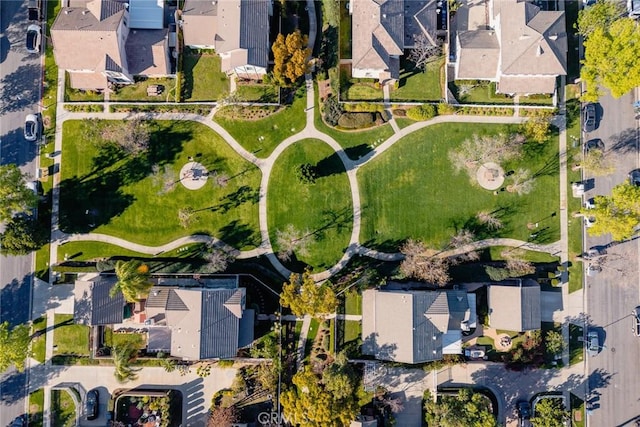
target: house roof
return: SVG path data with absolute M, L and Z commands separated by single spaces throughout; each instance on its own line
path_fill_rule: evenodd
M 363 345 L 363 354 L 372 355 L 381 360 L 388 360 L 406 363 L 417 363 L 442 359 L 443 347 L 457 343 L 461 336 L 461 322 L 469 316 L 469 307 L 466 292 L 458 290 L 440 291 L 386 291 L 368 290 L 363 292 L 363 318 L 362 323 Z
M 99 73 L 106 70 L 121 71 L 128 68 L 125 53 L 120 51 L 117 30 L 125 13 L 124 3 L 111 0 L 93 0 L 86 3 L 86 7 L 63 7 L 52 25 L 51 32 L 56 63 L 61 69 Z M 72 87 L 92 88 L 74 84 L 87 80 L 80 77 L 74 83 L 72 79 Z M 104 80 L 106 87 L 106 79 L 91 78 L 89 83 L 96 84 Z
M 545 93 L 550 94 L 554 93 L 556 85 L 556 76 L 518 76 L 502 75 L 499 80 L 496 92 L 508 94 L 514 94 L 518 93 L 522 94 L 526 93 L 545 94 Z
M 215 37 L 215 50 L 221 54 L 226 54 L 222 61 L 221 66 L 223 72 L 229 71 L 238 66 L 251 65 L 258 67 L 266 68 L 268 64 L 269 51 L 270 47 L 269 40 L 269 27 L 270 5 L 269 0 L 230 0 L 218 3 L 217 14 L 217 31 Z
M 539 7 L 528 1 L 502 0 L 496 0 L 494 7 L 499 16 L 500 24 L 501 66 L 501 73 L 507 75 L 565 75 L 567 68 L 567 38 L 565 24 L 564 11 L 542 11 Z
M 217 28 L 217 13 L 218 3 L 214 4 L 210 1 L 192 0 L 186 0 L 182 12 L 182 27 L 184 44 L 187 46 L 213 46 Z
M 107 87 L 107 79 L 105 75 L 101 72 L 79 72 L 69 71 L 70 83 L 71 87 L 78 88 L 82 88 L 90 90 L 93 89 L 102 89 Z
M 496 284 L 491 284 L 488 288 L 489 323 L 492 328 L 520 332 L 530 330 L 540 329 L 541 324 L 540 288 L 537 282 L 530 280 L 520 280 L 516 281 L 503 282 Z
M 360 69 L 369 69 L 390 70 L 389 55 L 402 55 L 404 46 L 404 0 L 354 0 L 352 6 L 352 44 L 353 48 L 352 57 L 352 67 Z
M 437 27 L 437 0 L 429 0 L 405 1 L 404 42 L 404 48 L 411 48 L 414 44 L 414 37 L 420 34 L 424 34 L 434 47 L 437 43 L 436 37 Z
M 244 310 L 246 294 L 246 288 L 229 289 L 221 288 L 215 289 L 207 288 L 187 289 L 181 288 L 153 287 L 146 302 L 147 317 L 153 320 L 156 325 L 165 326 L 171 331 L 171 355 L 192 360 L 235 357 L 240 344 L 253 341 L 253 314 Z
M 130 74 L 135 75 L 145 75 L 149 76 L 158 75 L 165 75 L 169 74 L 170 66 L 168 59 L 166 46 L 168 29 L 162 29 L 158 30 L 153 30 L 131 31 L 125 45 L 127 60 Z
M 456 79 L 491 79 L 495 78 L 497 72 L 500 55 L 500 47 L 495 30 L 473 30 L 471 31 L 462 31 L 458 33 L 458 62 Z
M 117 280 L 114 276 L 97 276 L 96 278 L 87 281 L 79 280 L 75 282 L 74 291 L 74 317 L 76 322 L 92 326 L 99 325 L 107 325 L 119 323 L 123 321 L 125 301 L 122 293 L 116 294 L 113 298 L 109 296 L 109 292 Z
M 165 0 L 129 0 L 129 27 L 133 29 L 162 29 L 164 26 L 164 10 Z

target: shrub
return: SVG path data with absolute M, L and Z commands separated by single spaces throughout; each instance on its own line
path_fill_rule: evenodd
M 393 115 L 399 117 L 406 117 L 407 113 L 406 114 L 406 110 L 402 109 L 395 109 L 393 110 L 392 111 Z
M 371 103 L 365 102 L 354 104 L 345 104 L 344 107 L 345 110 L 351 112 L 380 112 L 384 111 L 384 106 L 380 104 Z
M 97 261 L 96 265 L 96 269 L 100 272 L 111 271 L 115 269 L 115 261 L 107 259 L 103 259 L 105 260 L 101 260 Z
M 424 104 L 419 106 L 413 107 L 407 111 L 407 117 L 413 120 L 420 121 L 428 120 L 436 116 L 436 108 L 432 105 L 428 104 Z
M 499 268 L 490 266 L 486 266 L 485 271 L 491 280 L 498 282 L 507 279 L 511 277 L 509 270 L 505 268 Z
M 324 119 L 326 123 L 332 126 L 336 126 L 340 118 L 343 113 L 343 109 L 341 105 L 335 96 L 331 96 L 327 98 L 324 104 Z
M 318 177 L 318 173 L 317 168 L 309 163 L 305 163 L 298 166 L 295 171 L 296 176 L 301 183 L 306 184 L 314 184 Z
M 369 113 L 345 113 L 340 116 L 338 121 L 338 125 L 343 128 L 348 129 L 358 129 L 372 126 L 375 122 L 375 114 Z
M 452 105 L 445 103 L 439 103 L 437 106 L 437 114 L 440 115 L 446 115 L 455 114 L 456 110 L 456 108 Z

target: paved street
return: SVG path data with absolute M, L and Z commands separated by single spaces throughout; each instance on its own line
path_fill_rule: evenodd
M 0 35 L 0 160 L 2 164 L 15 163 L 25 172 L 35 175 L 36 147 L 34 143 L 27 143 L 23 136 L 23 124 L 26 113 L 37 111 L 41 87 L 41 68 L 39 55 L 28 55 L 25 47 L 26 29 L 28 25 L 26 1 L 18 0 L 0 1 L 1 14 Z M 0 321 L 8 320 L 13 324 L 21 323 L 28 320 L 31 291 L 33 255 L 17 257 L 0 257 Z M 24 391 L 24 375 L 7 382 L 0 382 L 0 395 L 4 396 L 9 388 L 12 400 L 2 399 L 0 403 L 0 425 L 6 425 L 17 416 L 25 412 Z
M 595 388 L 595 377 L 610 376 L 610 385 L 591 391 L 592 415 L 587 417 L 589 426 L 623 426 L 640 414 L 640 382 L 638 378 L 637 362 L 640 358 L 640 340 L 632 335 L 631 311 L 640 301 L 639 289 L 638 239 L 607 248 L 608 255 L 602 270 L 596 277 L 586 277 L 586 312 L 593 328 L 598 331 L 603 347 L 598 355 L 587 360 L 586 371 L 590 377 L 589 385 L 591 389 Z M 605 95 L 601 100 L 602 116 L 600 127 L 586 138 L 600 138 L 604 141 L 607 154 L 616 165 L 615 174 L 595 178 L 592 189 L 585 194 L 587 199 L 597 194 L 610 194 L 612 187 L 624 181 L 629 171 L 639 167 L 636 134 L 636 122 L 633 115 L 634 94 L 628 94 L 617 100 Z M 610 236 L 593 237 L 587 236 L 587 248 L 610 243 Z

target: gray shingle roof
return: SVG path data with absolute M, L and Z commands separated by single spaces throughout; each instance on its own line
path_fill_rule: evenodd
M 88 281 L 77 281 L 74 290 L 75 297 L 74 312 L 74 317 L 76 322 L 92 326 L 99 325 L 107 325 L 121 323 L 123 320 L 125 301 L 122 293 L 118 293 L 112 298 L 108 295 L 111 289 L 118 279 L 112 276 L 98 276 L 94 280 Z
M 240 48 L 247 50 L 247 64 L 266 68 L 268 64 L 269 48 L 269 4 L 268 0 L 242 0 L 241 5 L 240 28 Z
M 514 281 L 516 280 L 490 285 L 488 289 L 489 323 L 492 328 L 519 332 L 540 329 L 541 324 L 540 288 L 537 282 L 532 280 Z
M 211 290 L 202 292 L 202 304 L 200 354 L 200 359 L 223 358 L 221 359 L 235 357 L 238 349 L 239 329 L 239 325 L 240 319 L 224 307 L 225 302 L 234 294 L 234 291 L 228 290 Z

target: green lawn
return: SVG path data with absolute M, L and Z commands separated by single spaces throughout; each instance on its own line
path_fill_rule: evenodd
M 570 407 L 572 415 L 572 427 L 584 427 L 585 423 L 584 419 L 585 417 L 585 402 L 581 399 L 572 393 L 570 395 Z
M 344 342 L 347 343 L 361 338 L 362 330 L 361 322 L 357 321 L 352 321 L 348 320 L 344 322 Z
M 278 93 L 279 89 L 278 87 L 272 85 L 258 84 L 253 84 L 237 83 L 236 94 L 242 101 L 269 103 L 277 103 L 279 99 Z
M 443 97 L 441 86 L 442 77 L 441 74 L 444 64 L 444 56 L 442 58 L 427 65 L 426 71 L 419 69 L 415 69 L 413 63 L 406 61 L 405 69 L 400 73 L 399 85 L 398 89 L 393 90 L 389 93 L 391 101 L 440 101 Z
M 120 257 L 141 258 L 152 258 L 160 260 L 164 258 L 189 258 L 200 252 L 202 248 L 202 244 L 191 244 L 182 246 L 171 251 L 165 252 L 156 256 L 140 253 L 123 248 L 119 246 L 101 242 L 87 241 L 81 241 L 77 242 L 69 242 L 60 246 L 58 250 L 58 261 L 63 262 L 65 254 L 69 256 L 69 260 L 78 261 L 84 261 L 93 260 L 101 258 Z
M 343 92 L 344 98 L 343 100 L 354 101 L 383 101 L 383 92 L 382 88 L 376 88 L 373 83 L 367 83 L 357 82 L 354 80 L 345 81 L 346 90 Z
M 370 129 L 355 131 L 342 131 L 328 126 L 323 122 L 320 110 L 316 86 L 316 107 L 314 113 L 314 122 L 316 129 L 330 136 L 343 147 L 347 155 L 355 161 L 372 150 L 372 145 L 377 145 L 383 142 L 394 134 L 393 129 L 390 124 L 386 124 Z
M 72 355 L 89 356 L 89 339 L 90 327 L 73 323 L 73 315 L 59 314 L 55 314 L 54 328 L 54 355 Z M 57 325 L 64 324 L 60 326 Z
M 396 123 L 400 129 L 402 129 L 415 123 L 417 122 L 413 120 L 412 119 L 399 117 L 399 118 L 394 119 L 396 120 Z
M 67 232 L 94 232 L 112 235 L 143 244 L 158 246 L 188 234 L 201 233 L 213 235 L 239 249 L 254 248 L 260 241 L 258 227 L 258 192 L 260 173 L 258 169 L 237 155 L 220 136 L 201 124 L 185 121 L 149 121 L 151 132 L 150 147 L 146 155 L 135 158 L 124 156 L 115 149 L 98 149 L 86 135 L 87 124 L 81 121 L 66 121 L 63 132 L 64 166 L 62 170 L 60 227 Z M 210 175 L 216 172 L 229 178 L 224 186 L 216 185 L 216 179 L 210 176 L 204 187 L 194 191 L 188 190 L 178 182 L 180 170 L 188 161 L 188 157 L 193 157 L 206 167 Z M 179 224 L 178 211 L 189 207 L 194 211 L 191 222 L 185 229 Z M 152 165 L 159 165 L 168 170 L 168 176 L 161 172 L 152 177 Z M 174 183 L 167 193 L 162 193 L 165 181 Z M 106 123 L 96 121 L 88 125 L 100 127 Z
M 51 411 L 52 425 L 59 427 L 72 427 L 76 425 L 76 410 L 74 402 L 69 394 L 69 392 L 65 390 L 51 390 Z
M 182 90 L 183 100 L 188 102 L 195 101 L 215 101 L 228 95 L 229 91 L 229 80 L 226 75 L 221 70 L 221 60 L 219 56 L 215 54 L 190 54 L 186 49 L 183 58 L 183 66 L 185 82 Z
M 460 103 L 475 104 L 513 104 L 513 99 L 505 95 L 500 94 L 496 94 L 496 86 L 495 82 L 486 82 L 484 81 L 479 84 L 475 84 L 471 89 L 462 94 L 460 93 L 461 87 L 468 85 L 463 82 L 449 82 L 450 88 Z
M 360 293 L 355 290 L 350 290 L 345 293 L 345 314 L 362 315 L 362 297 Z
M 131 344 L 136 348 L 142 349 L 146 345 L 146 341 L 145 337 L 141 334 L 135 333 L 113 333 L 112 328 L 105 328 L 105 345 L 112 348 L 121 345 Z
M 110 94 L 110 101 L 146 101 L 153 102 L 174 101 L 174 98 L 172 90 L 176 84 L 175 79 L 171 78 L 152 78 L 140 81 L 133 84 L 121 86 L 116 92 Z M 164 87 L 164 91 L 159 96 L 147 96 L 147 88 L 151 85 L 160 85 Z
M 584 354 L 583 328 L 580 326 L 573 324 L 569 324 L 569 331 L 570 335 L 569 340 L 570 365 L 583 362 Z
M 553 96 L 551 95 L 536 94 L 534 95 L 524 96 L 520 96 L 519 101 L 519 105 L 540 105 L 553 106 Z
M 213 119 L 222 126 L 246 149 L 254 153 L 257 157 L 264 158 L 268 157 L 279 143 L 288 137 L 301 131 L 305 126 L 305 116 L 306 98 L 304 90 L 300 89 L 296 94 L 292 105 L 288 106 L 281 111 L 259 120 L 234 120 L 218 116 Z
M 580 210 L 582 206 L 581 198 L 576 198 L 572 196 L 572 192 L 571 183 L 582 180 L 581 169 L 572 170 L 572 165 L 576 163 L 575 157 L 581 158 L 581 152 L 582 148 L 579 143 L 580 135 L 580 106 L 576 99 L 567 103 L 567 160 L 567 187 L 569 254 L 570 265 L 568 270 L 569 276 L 569 293 L 582 289 L 584 266 L 583 262 L 578 260 L 577 256 L 583 253 L 583 221 L 581 217 L 573 218 L 572 213 Z
M 559 261 L 559 257 L 550 254 L 545 252 L 541 252 L 518 249 L 518 253 L 523 255 L 518 258 L 535 263 L 551 263 Z M 492 261 L 504 260 L 504 257 L 502 256 L 502 252 L 516 249 L 516 248 L 500 246 L 494 246 L 489 248 L 488 248 L 490 256 Z
M 42 247 L 36 251 L 36 266 L 35 273 L 38 278 L 47 282 L 49 278 L 49 271 L 50 249 L 50 244 L 47 244 Z
M 269 181 L 268 210 L 269 214 L 268 221 L 271 240 L 274 250 L 278 250 L 276 239 L 277 230 L 284 230 L 290 223 L 299 231 L 312 233 L 314 241 L 309 247 L 309 256 L 298 256 L 298 261 L 312 266 L 316 271 L 328 268 L 335 264 L 343 254 L 347 246 L 352 226 L 352 206 L 348 180 L 341 162 L 329 146 L 319 140 L 303 140 L 288 148 L 280 157 L 274 167 Z M 315 184 L 301 183 L 296 176 L 296 168 L 305 162 L 317 166 L 320 175 Z M 302 266 L 292 262 L 290 266 L 300 272 Z
M 44 363 L 46 354 L 45 355 L 46 347 L 46 337 L 45 333 L 46 325 L 46 317 L 41 317 L 33 321 L 32 325 L 31 334 L 41 333 L 42 334 L 32 339 L 31 343 L 32 347 L 33 358 L 41 363 Z
M 526 223 L 542 221 L 543 212 L 545 218 L 537 232 L 536 242 L 547 243 L 557 241 L 559 237 L 559 217 L 547 218 L 550 213 L 558 211 L 559 196 L 557 138 L 544 145 L 529 143 L 525 148 L 521 162 L 503 165 L 506 171 L 522 167 L 540 175 L 535 181 L 533 191 L 527 195 L 519 195 L 505 191 L 497 195 L 472 184 L 466 172 L 454 173 L 447 152 L 474 134 L 490 134 L 515 130 L 501 125 L 465 124 L 440 124 L 412 133 L 397 143 L 382 155 L 366 165 L 358 172 L 362 203 L 362 226 L 360 241 L 365 245 L 393 251 L 397 250 L 399 243 L 408 238 L 420 239 L 436 247 L 442 247 L 460 227 L 473 222 L 476 214 L 483 210 L 497 212 L 504 225 L 502 229 L 492 233 L 487 231 L 481 237 L 509 237 L 524 240 L 531 238 Z
M 29 406 L 28 425 L 32 427 L 42 427 L 43 423 L 44 396 L 44 389 L 38 389 L 29 395 Z

